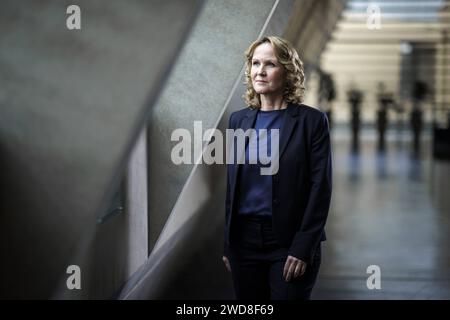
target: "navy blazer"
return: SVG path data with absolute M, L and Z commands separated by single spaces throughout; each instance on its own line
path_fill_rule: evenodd
M 332 159 L 328 120 L 324 113 L 304 104 L 298 105 L 289 102 L 283 125 L 280 132 L 279 143 L 279 171 L 272 176 L 272 218 L 274 232 L 278 242 L 281 246 L 289 249 L 288 254 L 309 263 L 320 242 L 326 239 L 324 228 L 327 218 L 330 205 L 332 190 Z M 239 177 L 241 165 L 233 163 L 227 165 L 227 183 L 225 223 L 224 255 L 229 256 L 229 249 L 233 244 L 233 223 L 239 195 Z M 249 107 L 230 114 L 229 128 L 246 130 L 254 127 L 258 109 Z

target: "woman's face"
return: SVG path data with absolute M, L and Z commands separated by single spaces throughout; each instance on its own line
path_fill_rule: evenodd
M 264 43 L 255 48 L 252 59 L 251 72 L 252 85 L 256 93 L 260 94 L 275 95 L 279 94 L 282 95 L 283 93 L 285 81 L 285 71 L 283 66 L 278 61 L 275 55 L 272 45 L 269 43 Z

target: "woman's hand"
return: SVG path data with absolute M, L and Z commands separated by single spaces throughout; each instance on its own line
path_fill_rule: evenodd
M 226 268 L 228 272 L 231 272 L 231 268 L 230 263 L 227 257 L 226 256 L 222 256 L 224 257 L 222 258 Z
M 294 257 L 289 255 L 286 262 L 284 267 L 283 274 L 284 279 L 288 282 L 293 278 L 303 275 L 306 269 L 307 264 L 303 261 Z

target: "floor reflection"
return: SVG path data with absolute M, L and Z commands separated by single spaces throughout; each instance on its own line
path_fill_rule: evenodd
M 362 139 L 358 153 L 349 152 L 351 141 L 341 137 L 333 140 L 334 174 L 333 199 L 327 227 L 328 241 L 324 243 L 323 262 L 317 285 L 313 294 L 313 299 L 450 299 L 450 276 L 449 231 L 450 203 L 448 194 L 450 177 L 450 162 L 434 161 L 431 157 L 431 144 L 429 138 L 423 141 L 419 154 L 414 154 L 408 141 L 401 143 L 395 140 L 388 140 L 384 152 L 378 152 L 375 139 Z M 370 275 L 365 272 L 369 265 L 378 265 L 381 269 L 381 290 L 369 290 L 365 282 Z

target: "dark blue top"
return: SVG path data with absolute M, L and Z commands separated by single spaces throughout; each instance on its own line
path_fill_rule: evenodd
M 258 134 L 251 137 L 246 148 L 245 162 L 242 166 L 240 178 L 240 188 L 238 214 L 244 214 L 267 215 L 272 215 L 272 175 L 261 175 L 261 167 L 270 167 L 270 163 L 266 164 L 262 164 L 259 158 L 260 148 L 263 147 L 262 152 L 263 156 L 271 157 L 271 129 L 277 129 L 281 131 L 286 108 L 279 110 L 263 111 L 259 110 L 256 119 L 254 128 Z M 264 133 L 261 129 L 267 129 L 267 134 Z M 252 156 L 257 155 L 257 159 Z M 249 155 L 252 155 L 251 160 Z

